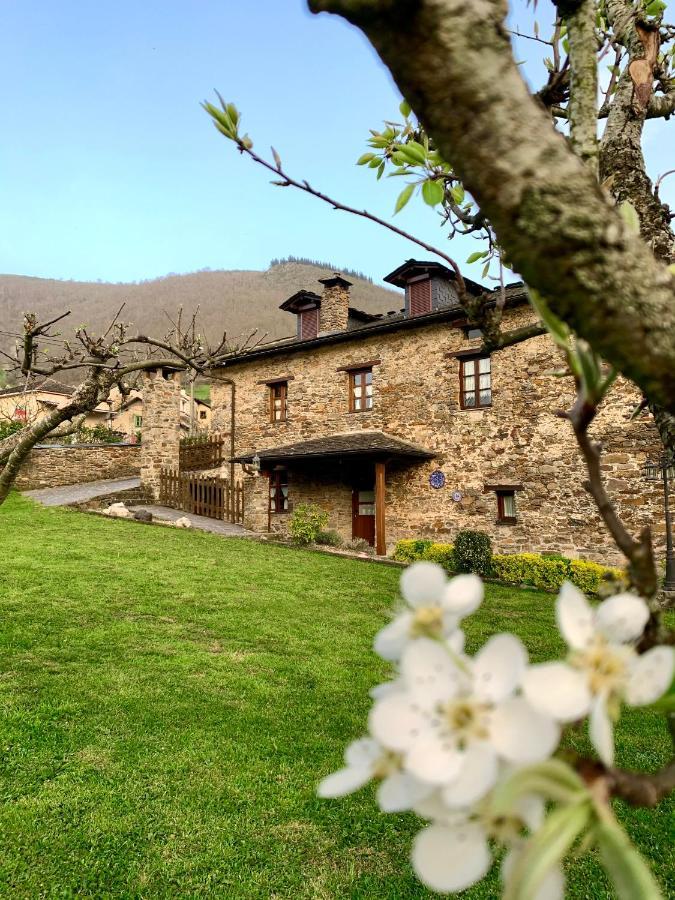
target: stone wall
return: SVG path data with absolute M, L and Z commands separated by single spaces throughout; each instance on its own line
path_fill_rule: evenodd
M 162 468 L 178 471 L 179 465 L 181 385 L 179 372 L 161 369 L 147 372 L 143 374 L 143 438 L 141 448 L 141 480 L 143 486 L 153 498 L 158 499 L 160 491 L 160 473 Z
M 560 355 L 548 337 L 539 337 L 492 355 L 492 407 L 481 410 L 461 410 L 459 394 L 460 361 L 452 354 L 480 347 L 480 340 L 468 341 L 461 326 L 446 322 L 373 335 L 297 353 L 288 353 L 230 366 L 223 373 L 237 382 L 236 454 L 251 452 L 312 438 L 367 429 L 382 431 L 412 442 L 438 455 L 430 462 L 388 465 L 386 480 L 386 536 L 389 549 L 400 538 L 426 536 L 450 542 L 461 527 L 488 531 L 497 551 L 557 551 L 610 563 L 622 561 L 582 485 L 587 475 L 568 423 L 555 414 L 570 404 L 574 393 L 571 379 L 554 377 L 552 372 L 561 368 Z M 646 524 L 652 524 L 657 548 L 663 551 L 664 531 L 660 489 L 643 482 L 639 467 L 659 450 L 658 438 L 649 412 L 630 420 L 640 395 L 628 382 L 618 379 L 592 428 L 592 436 L 604 445 L 603 468 L 609 490 L 630 530 L 636 533 Z M 289 497 L 293 504 L 313 496 L 332 509 L 332 525 L 351 538 L 351 522 L 345 520 L 339 484 L 327 470 L 319 479 L 324 487 L 307 487 L 306 466 L 289 467 Z M 349 413 L 348 374 L 339 368 L 380 359 L 373 367 L 373 410 Z M 497 498 L 485 485 L 522 485 L 517 494 L 517 524 L 497 525 Z M 289 376 L 286 422 L 270 423 L 268 387 L 260 381 Z M 229 389 L 215 381 L 212 388 L 213 428 L 225 428 L 229 420 Z M 532 319 L 527 306 L 507 311 L 505 327 L 519 327 Z M 438 468 L 445 474 L 446 485 L 437 491 L 429 485 L 429 475 Z
M 138 445 L 124 444 L 93 444 L 91 445 L 46 445 L 33 448 L 20 470 L 15 486 L 20 490 L 27 490 L 108 479 L 138 476 L 140 469 L 140 449 Z

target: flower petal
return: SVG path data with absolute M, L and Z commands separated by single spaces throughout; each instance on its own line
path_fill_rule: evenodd
M 594 631 L 594 614 L 585 596 L 573 585 L 566 580 L 562 586 L 556 602 L 556 617 L 559 629 L 568 646 L 574 649 L 583 649 L 592 640 Z
M 405 611 L 384 627 L 376 635 L 374 641 L 374 651 L 385 660 L 392 661 L 398 661 L 410 637 L 411 626 L 413 621 L 413 616 L 411 612 Z
M 383 753 L 382 747 L 376 741 L 369 737 L 364 737 L 350 743 L 345 750 L 344 758 L 347 765 L 353 767 L 373 767 Z
M 507 700 L 497 706 L 491 715 L 490 734 L 493 745 L 499 754 L 508 761 L 518 764 L 527 764 L 541 761 L 549 757 L 556 748 L 560 737 L 560 729 L 553 719 L 537 712 L 521 696 Z
M 468 824 L 462 827 L 452 828 L 440 825 L 432 825 L 419 832 L 414 841 L 412 852 L 412 865 L 419 879 L 431 889 L 440 892 L 450 892 L 461 891 L 482 879 L 489 869 L 492 862 L 484 831 L 477 825 Z
M 675 672 L 675 649 L 667 646 L 656 646 L 636 658 L 631 666 L 625 694 L 625 699 L 628 704 L 634 706 L 640 706 L 652 703 L 659 699 L 667 690 L 670 686 Z
M 386 747 L 392 750 L 402 752 L 407 751 L 419 737 L 422 730 L 428 728 L 428 718 L 407 692 L 395 692 L 375 702 L 371 710 L 369 718 L 369 730 L 376 739 Z
M 519 683 L 527 663 L 527 653 L 521 641 L 512 634 L 505 633 L 492 636 L 475 657 L 473 662 L 474 692 L 479 698 L 493 702 L 497 702 L 512 694 Z
M 460 673 L 446 650 L 437 642 L 427 638 L 420 638 L 408 644 L 401 659 L 400 671 L 409 691 L 424 710 L 430 710 L 438 704 L 455 696 L 457 692 Z
M 483 583 L 477 575 L 471 574 L 462 574 L 451 579 L 446 585 L 441 602 L 444 609 L 460 617 L 464 617 L 476 611 L 482 602 L 484 593 Z
M 570 722 L 581 718 L 589 713 L 591 698 L 586 675 L 563 662 L 553 662 L 530 666 L 524 674 L 521 684 L 525 696 L 529 703 L 538 711 L 551 716 L 560 722 Z
M 561 900 L 564 896 L 565 879 L 562 869 L 558 866 L 554 866 L 547 873 L 538 889 L 532 896 L 532 900 Z M 505 856 L 501 868 L 501 878 L 506 886 L 522 853 L 524 847 L 517 847 L 508 852 Z
M 407 753 L 405 759 L 405 769 L 421 781 L 429 784 L 442 785 L 456 778 L 462 766 L 465 754 L 449 742 L 444 742 L 431 731 L 427 731 L 417 740 Z
M 470 806 L 485 795 L 496 782 L 498 771 L 496 754 L 489 744 L 483 742 L 470 745 L 456 779 L 442 789 L 442 796 L 445 803 L 451 808 L 458 808 Z
M 396 772 L 384 779 L 379 786 L 377 793 L 378 805 L 383 812 L 401 812 L 410 810 L 429 795 L 432 790 L 431 786 L 420 781 L 408 773 L 404 772 Z
M 595 615 L 596 628 L 610 641 L 624 643 L 636 640 L 642 633 L 649 618 L 649 608 L 643 599 L 631 593 L 621 593 L 608 598 L 600 604 Z
M 589 736 L 591 741 L 602 761 L 607 766 L 612 766 L 614 759 L 614 748 L 613 727 L 607 709 L 607 701 L 605 695 L 599 695 L 594 698 L 589 719 Z
M 408 604 L 413 607 L 423 606 L 440 603 L 447 580 L 444 569 L 438 564 L 425 561 L 421 561 L 412 564 L 401 573 L 400 586 L 401 593 Z
M 521 795 L 515 804 L 515 812 L 532 834 L 542 826 L 545 819 L 546 811 L 546 804 L 541 795 L 532 793 Z
M 395 693 L 404 693 L 405 687 L 400 679 L 396 679 L 389 682 L 385 682 L 375 686 L 369 690 L 369 695 L 372 699 L 376 700 Z
M 455 654 L 460 655 L 464 652 L 465 642 L 465 634 L 463 630 L 459 628 L 453 630 L 448 634 L 446 630 L 446 640 L 449 647 Z
M 368 767 L 345 767 L 321 780 L 317 789 L 318 796 L 322 798 L 335 798 L 349 794 L 363 787 L 372 778 L 372 770 Z

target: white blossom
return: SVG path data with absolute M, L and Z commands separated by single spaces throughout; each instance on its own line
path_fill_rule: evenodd
M 454 650 L 459 653 L 463 650 L 464 636 L 459 626 L 462 619 L 476 610 L 481 604 L 483 597 L 483 584 L 476 575 L 460 575 L 448 581 L 444 570 L 438 564 L 423 561 L 412 564 L 402 574 L 400 581 L 400 590 L 407 607 L 376 635 L 374 643 L 375 652 L 385 659 L 391 661 L 398 661 L 408 643 L 416 638 L 425 637 L 449 641 Z
M 381 779 L 377 794 L 378 803 L 382 812 L 400 812 L 410 810 L 431 792 L 432 788 L 428 785 L 418 781 L 415 777 L 403 770 L 401 756 L 386 749 L 373 739 L 366 737 L 350 743 L 345 752 L 345 767 L 326 777 L 320 782 L 317 793 L 320 797 L 327 798 L 340 797 L 358 790 L 373 779 Z
M 496 782 L 500 760 L 521 765 L 544 760 L 556 749 L 559 739 L 559 726 L 549 717 L 536 711 L 521 697 L 515 695 L 527 662 L 526 651 L 518 639 L 508 633 L 492 637 L 472 660 L 453 658 L 439 642 L 421 637 L 408 644 L 401 659 L 400 678 L 402 689 L 376 700 L 370 715 L 370 731 L 383 746 L 401 756 L 404 769 L 420 781 L 439 787 L 447 807 L 466 807 L 485 795 Z
M 657 646 L 638 656 L 632 642 L 640 637 L 649 618 L 649 609 L 642 599 L 630 593 L 624 593 L 608 598 L 594 610 L 582 593 L 569 582 L 565 582 L 556 601 L 556 614 L 559 628 L 570 649 L 567 661 L 546 663 L 529 667 L 523 678 L 523 694 L 534 708 L 552 716 L 561 722 L 570 722 L 589 716 L 589 736 L 604 764 L 611 766 L 614 758 L 613 719 L 617 718 L 622 701 L 634 707 L 655 702 L 671 684 L 675 668 L 675 651 L 671 647 Z
M 502 868 L 502 879 L 507 881 L 525 842 L 523 828 L 533 831 L 542 823 L 544 812 L 544 802 L 539 796 L 529 795 L 524 798 L 510 816 L 496 816 L 491 812 L 489 803 L 481 803 L 471 809 L 448 810 L 438 792 L 417 805 L 414 811 L 431 822 L 415 837 L 411 855 L 412 865 L 417 875 L 424 884 L 433 890 L 444 893 L 464 890 L 483 878 L 491 867 L 493 862 L 490 841 L 508 848 Z M 563 895 L 563 880 L 561 871 L 556 868 L 546 876 L 544 881 L 534 900 L 559 900 Z

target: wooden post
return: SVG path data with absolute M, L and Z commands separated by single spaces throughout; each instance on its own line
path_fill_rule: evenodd
M 375 523 L 376 553 L 382 556 L 386 555 L 385 520 L 385 462 L 375 462 Z

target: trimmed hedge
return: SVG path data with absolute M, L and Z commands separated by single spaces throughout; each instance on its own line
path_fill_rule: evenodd
M 527 585 L 555 593 L 565 580 L 569 580 L 586 594 L 598 594 L 604 581 L 611 579 L 625 583 L 625 575 L 621 569 L 608 567 L 589 561 L 571 560 L 558 554 L 543 555 L 530 553 L 504 555 L 492 555 L 492 576 L 502 582 L 517 585 Z M 436 543 L 426 540 L 401 540 L 397 544 L 392 558 L 409 563 L 422 559 L 438 562 L 450 574 L 457 571 L 452 544 Z

